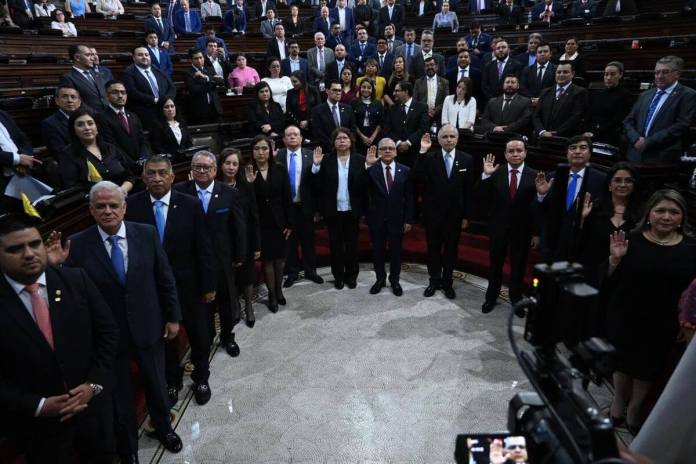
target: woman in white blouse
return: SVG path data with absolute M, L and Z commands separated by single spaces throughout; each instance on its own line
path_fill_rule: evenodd
M 34 4 L 34 11 L 35 17 L 51 17 L 52 12 L 57 8 L 46 0 L 40 0 Z
M 65 15 L 63 11 L 59 9 L 55 9 L 51 14 L 53 20 L 51 24 L 51 29 L 61 30 L 63 34 L 63 37 L 77 37 L 77 31 L 73 23 L 65 21 Z
M 182 151 L 192 147 L 192 139 L 188 127 L 178 114 L 176 104 L 172 98 L 168 97 L 158 103 L 158 116 L 156 123 L 150 131 L 150 140 L 153 153 L 158 154 L 169 154 L 176 160 Z
M 441 121 L 442 125 L 450 124 L 458 128 L 473 131 L 473 127 L 476 119 L 476 100 L 473 96 L 473 88 L 471 79 L 467 78 L 462 78 L 457 84 L 455 95 L 450 95 L 446 97 L 443 104 Z
M 124 8 L 120 0 L 96 0 L 96 12 L 103 14 L 106 19 L 117 19 L 117 16 L 124 14 Z
M 269 76 L 262 79 L 263 82 L 267 82 L 270 86 L 274 101 L 279 103 L 284 114 L 286 110 L 286 99 L 288 90 L 292 89 L 293 87 L 292 83 L 289 77 L 281 75 L 281 64 L 279 58 L 273 57 L 268 60 L 268 67 Z

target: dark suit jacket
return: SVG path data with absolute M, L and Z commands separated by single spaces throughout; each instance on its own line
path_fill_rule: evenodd
M 506 237 L 510 234 L 525 236 L 537 235 L 537 200 L 535 181 L 537 171 L 525 165 L 521 173 L 517 192 L 514 199 L 510 198 L 508 166 L 507 162 L 502 162 L 496 173 L 481 181 L 478 195 L 487 207 L 488 229 L 490 237 Z
M 181 122 L 178 125 L 182 133 L 182 137 L 180 143 L 178 143 L 172 131 L 165 122 L 165 124 L 158 123 L 153 126 L 150 131 L 150 136 L 152 152 L 158 154 L 170 154 L 176 156 L 178 151 L 189 148 L 192 146 L 191 136 L 187 125 Z
M 356 69 L 361 73 L 364 71 L 364 64 L 367 58 L 372 57 L 377 51 L 375 45 L 369 42 L 366 43 L 362 52 L 358 41 L 354 41 L 350 47 L 348 52 L 348 56 Z
M 172 189 L 166 220 L 164 238 L 162 244 L 175 278 L 179 297 L 182 306 L 192 308 L 202 300 L 202 295 L 215 289 L 216 284 L 215 271 L 215 261 L 210 234 L 206 225 L 203 211 L 199 199 Z M 157 227 L 149 191 L 143 191 L 128 197 L 127 220 Z
M 169 264 L 154 227 L 125 221 L 128 250 L 127 274 L 125 289 L 119 282 L 110 259 L 96 225 L 90 227 L 70 237 L 71 244 L 69 257 L 65 264 L 72 267 L 81 267 L 92 279 L 108 304 L 118 324 L 122 335 L 120 345 L 122 350 L 127 348 L 131 342 L 138 348 L 148 348 L 161 341 L 164 331 L 165 322 L 177 322 L 181 320 L 181 312 L 176 290 L 176 284 Z
M 323 17 L 318 17 L 314 19 L 313 24 L 312 30 L 316 33 L 316 32 L 320 32 L 324 33 L 325 37 L 327 40 L 326 46 L 330 48 L 328 42 L 328 38 L 331 36 L 330 31 L 330 26 L 327 22 Z M 328 18 L 329 24 L 332 20 L 331 17 Z M 342 37 L 343 43 L 346 43 L 345 39 Z
M 478 2 L 474 0 L 473 0 L 469 2 L 469 14 L 472 15 L 479 14 L 478 7 Z M 492 0 L 485 0 L 484 8 L 481 10 L 490 11 L 493 9 L 493 4 Z
M 338 164 L 336 152 L 332 152 L 323 158 L 319 172 L 311 175 L 311 180 L 315 189 L 318 209 L 325 218 L 334 218 L 337 214 Z M 365 186 L 367 179 L 367 173 L 365 167 L 365 157 L 357 154 L 350 154 L 349 161 L 348 186 L 352 217 L 358 219 L 364 215 L 366 196 Z
M 330 64 L 326 65 L 324 82 L 327 88 L 332 80 L 341 80 L 338 71 L 338 64 L 334 59 Z M 344 60 L 344 68 L 347 67 L 352 69 L 355 75 L 355 68 L 353 64 L 350 60 L 348 56 Z
M 621 0 L 620 11 L 619 15 L 633 15 L 639 13 L 638 9 L 634 0 Z M 607 4 L 603 13 L 603 16 L 613 16 L 617 15 L 616 8 L 617 0 L 609 0 Z
M 265 181 L 259 174 L 254 183 L 255 194 L 259 211 L 259 221 L 261 229 L 282 229 L 291 228 L 294 222 L 293 215 L 292 201 L 288 176 L 286 170 L 277 163 L 274 162 L 269 164 L 267 178 Z M 264 181 L 269 185 L 261 185 Z
M 577 0 L 573 2 L 572 9 L 572 17 L 577 18 L 582 18 L 589 19 L 594 18 L 597 14 L 597 3 L 593 0 L 589 0 L 584 6 L 581 0 Z
M 281 71 L 283 76 L 290 77 L 291 73 L 292 74 L 289 57 L 281 61 Z M 305 77 L 305 81 L 307 81 L 309 74 L 308 64 L 307 59 L 303 58 L 299 58 L 299 63 L 300 69 L 303 73 Z
M 405 12 L 403 6 L 396 3 L 392 12 L 392 17 L 393 18 L 389 19 L 389 14 L 387 6 L 382 7 L 379 12 L 379 31 L 380 35 L 383 35 L 385 26 L 390 23 L 393 23 L 396 29 L 395 33 L 397 36 L 401 36 L 403 27 L 405 23 Z
M 173 73 L 173 66 L 171 60 L 167 51 L 161 48 L 159 50 L 159 61 L 150 47 L 147 47 L 151 60 L 152 66 L 156 67 L 166 75 L 171 78 Z
M 410 63 L 410 70 L 409 72 L 413 74 L 416 79 L 425 76 L 425 65 L 422 52 L 420 53 L 414 53 L 413 58 Z M 437 63 L 438 67 L 437 74 L 442 77 L 444 77 L 446 72 L 446 63 L 443 55 L 434 51 L 432 55 Z
M 658 162 L 677 163 L 682 150 L 682 137 L 693 123 L 696 110 L 696 91 L 679 83 L 675 87 L 654 116 L 650 131 L 646 139 L 646 148 L 642 153 L 638 153 L 633 147 L 638 138 L 645 135 L 645 125 L 650 106 L 658 90 L 656 87 L 642 93 L 623 123 L 625 133 L 629 143 L 628 155 L 630 159 L 639 159 L 644 162 L 653 163 Z
M 449 94 L 449 84 L 447 80 L 436 75 L 437 83 L 437 92 L 435 100 L 435 112 L 436 114 L 435 119 L 439 119 L 439 117 L 445 97 Z M 427 105 L 428 97 L 428 92 L 426 79 L 428 77 L 421 77 L 415 81 L 413 89 L 413 99 L 416 101 Z
M 28 29 L 32 27 L 34 19 L 33 16 L 35 13 L 33 6 L 34 6 L 33 2 L 30 2 L 30 9 L 32 16 L 28 15 L 26 12 L 26 3 L 22 0 L 8 0 L 6 3 L 10 9 L 12 13 L 12 17 L 15 23 L 20 27 L 24 29 Z
M 346 6 L 345 9 L 345 31 L 342 32 L 343 40 L 350 41 L 353 36 L 355 29 L 355 22 L 353 14 L 353 9 Z M 338 8 L 336 7 L 330 9 L 329 17 L 332 22 L 339 22 Z
M 479 101 L 481 95 L 481 71 L 470 65 L 468 76 L 472 81 L 474 97 Z M 445 76 L 449 84 L 449 94 L 455 94 L 460 72 L 458 64 L 456 67 L 449 72 Z
M 206 56 L 206 51 L 207 45 L 209 38 L 204 35 L 196 39 L 195 47 L 204 52 L 204 56 Z M 224 57 L 225 59 L 229 58 L 229 51 L 224 40 L 218 36 L 213 39 L 218 46 L 218 50 L 224 50 Z
M 225 13 L 223 21 L 225 32 L 231 32 L 235 29 L 239 32 L 246 32 L 247 23 L 249 19 L 249 14 L 246 7 L 239 9 L 235 4 Z
M 41 399 L 66 393 L 71 389 L 86 382 L 107 386 L 111 385 L 112 363 L 117 349 L 119 336 L 118 328 L 106 302 L 84 270 L 47 267 L 46 272 L 46 287 L 55 349 L 50 347 L 31 315 L 4 276 L 0 272 L 0 329 L 4 335 L 0 339 L 0 349 L 4 356 L 0 362 L 3 380 L 0 384 L 0 406 L 5 422 L 13 427 L 22 427 L 34 421 L 34 414 Z
M 63 112 L 57 111 L 42 121 L 41 126 L 42 141 L 46 146 L 50 155 L 56 158 L 61 151 L 68 145 L 70 144 L 70 138 L 68 124 L 68 119 Z
M 558 137 L 569 137 L 582 132 L 583 123 L 588 107 L 588 94 L 587 90 L 571 83 L 566 92 L 557 101 L 555 96 L 556 86 L 542 90 L 538 103 L 532 118 L 535 136 L 543 130 L 555 132 Z
M 155 120 L 159 117 L 153 93 L 149 83 L 145 77 L 137 70 L 135 64 L 127 66 L 122 74 L 122 79 L 126 87 L 128 94 L 128 98 L 127 107 L 132 111 L 137 114 L 146 129 L 150 128 Z M 170 98 L 175 99 L 176 95 L 176 89 L 171 79 L 155 67 L 151 67 L 150 69 L 157 83 L 159 90 L 159 98 Z
M 104 86 L 106 82 L 100 74 L 94 75 L 95 84 L 86 77 L 75 69 L 71 68 L 69 72 L 62 76 L 61 83 L 70 85 L 78 90 L 80 94 L 82 103 L 91 108 L 97 112 L 104 110 L 109 104 Z
M 547 62 L 544 71 L 543 77 L 541 83 L 537 78 L 537 74 L 539 69 L 537 65 L 529 66 L 524 67 L 521 72 L 520 85 L 519 93 L 524 96 L 531 98 L 537 98 L 543 89 L 550 87 L 555 85 L 555 79 L 556 65 L 550 62 Z
M 120 121 L 117 114 L 110 108 L 108 108 L 96 116 L 99 132 L 103 140 L 120 148 L 123 153 L 127 156 L 131 166 L 139 159 L 145 159 L 151 157 L 151 151 L 144 134 L 141 122 L 137 115 L 129 111 L 125 111 L 128 122 L 130 133 L 125 130 Z
M 524 12 L 524 9 L 519 5 L 513 4 L 512 10 L 503 2 L 501 2 L 496 9 L 497 14 L 500 16 L 502 24 L 512 24 L 516 25 L 521 24 Z
M 249 126 L 256 133 L 261 133 L 261 126 L 268 124 L 272 127 L 272 132 L 279 134 L 283 132 L 285 119 L 281 106 L 276 102 L 270 102 L 268 113 L 262 106 L 253 101 L 249 108 L 248 117 Z
M 330 136 L 333 131 L 337 127 L 334 121 L 331 109 L 327 102 L 313 107 L 311 114 L 311 125 L 314 138 L 322 147 L 327 152 L 332 151 Z M 352 109 L 349 105 L 339 103 L 339 113 L 341 126 L 352 130 L 354 123 Z
M 499 78 L 497 65 L 497 60 L 493 60 L 485 65 L 482 70 L 482 93 L 487 100 L 498 96 L 502 94 L 502 89 L 505 75 L 513 74 L 519 77 L 521 70 L 520 63 L 509 56 L 503 70 L 501 79 Z
M 388 80 L 392 73 L 393 69 L 394 54 L 388 51 L 384 56 L 383 64 L 380 65 L 380 69 L 378 75 L 384 77 Z M 372 56 L 379 64 L 380 60 L 379 53 L 376 53 Z
M 436 6 L 434 6 L 432 1 L 426 0 L 424 3 L 424 11 L 423 16 L 428 16 L 432 11 L 436 11 Z M 419 12 L 420 8 L 420 1 L 413 1 L 411 4 L 411 10 L 413 14 L 417 16 Z
M 267 56 L 269 57 L 274 56 L 279 58 L 280 55 L 279 47 L 275 36 L 268 41 L 267 50 Z M 287 38 L 284 42 L 285 54 L 286 58 L 289 54 L 287 40 Z
M 196 124 L 205 119 L 209 114 L 209 109 L 213 108 L 215 113 L 220 117 L 223 113 L 222 106 L 217 91 L 217 87 L 224 84 L 214 78 L 215 74 L 213 69 L 209 67 L 205 67 L 201 70 L 208 78 L 207 80 L 193 76 L 198 70 L 190 66 L 184 72 L 184 79 L 185 85 L 188 91 L 187 100 L 187 114 L 191 124 Z
M 311 169 L 313 161 L 313 151 L 306 148 L 301 148 L 302 164 L 302 168 L 300 182 L 300 199 L 304 215 L 306 219 L 311 219 L 316 211 L 315 196 L 312 189 L 311 178 Z M 287 171 L 289 180 L 289 173 L 287 163 L 287 149 L 283 148 L 278 151 L 276 161 Z
M 185 24 L 185 13 L 183 9 L 179 9 L 174 13 L 173 22 L 173 27 L 176 34 L 181 35 L 186 33 Z M 202 25 L 200 17 L 198 12 L 194 10 L 189 10 L 190 26 L 190 33 L 198 33 L 202 32 Z
M 261 1 L 257 0 L 254 7 L 254 14 L 257 19 L 262 17 L 262 8 Z M 275 9 L 273 10 L 277 11 L 275 2 L 272 0 L 267 0 L 266 6 L 266 10 L 271 9 Z
M 420 103 L 412 99 L 411 105 L 405 118 L 402 110 L 399 104 L 396 104 L 389 109 L 386 114 L 383 128 L 385 137 L 389 137 L 397 141 L 402 141 L 409 140 L 411 143 L 411 147 L 417 149 L 420 144 L 420 139 L 424 133 L 428 131 L 429 124 L 428 109 L 426 104 Z
M 418 154 L 412 172 L 413 179 L 423 186 L 423 224 L 427 227 L 440 227 L 444 224 L 460 227 L 462 219 L 471 217 L 471 209 L 473 185 L 473 163 L 471 155 L 456 149 L 450 178 L 447 177 L 445 163 L 441 148 L 424 154 Z
M 293 88 L 288 91 L 286 99 L 286 123 L 289 124 L 299 125 L 301 121 L 310 121 L 312 108 L 321 103 L 320 95 L 316 87 L 309 85 L 305 97 L 306 99 L 307 111 L 303 111 L 299 109 L 298 95 L 298 91 Z
M 561 1 L 557 0 L 554 0 L 552 4 L 552 11 L 554 14 L 551 18 L 551 23 L 556 23 L 561 21 L 564 17 L 563 5 Z M 535 5 L 532 10 L 532 21 L 537 22 L 542 21 L 539 16 L 545 11 L 546 7 L 545 2 L 541 1 Z
M 151 17 L 146 18 L 144 24 L 144 30 L 146 31 L 153 30 L 157 32 L 159 36 L 159 45 L 161 46 L 163 42 L 169 42 L 170 46 L 170 51 L 175 38 L 174 29 L 165 16 L 160 17 L 163 25 L 163 29 L 158 26 L 157 22 L 154 17 L 150 16 Z
M 20 154 L 24 154 L 33 155 L 33 149 L 30 140 L 22 130 L 18 127 L 9 114 L 4 111 L 0 110 L 0 123 L 5 126 L 13 141 L 17 146 Z M 9 152 L 0 150 L 0 166 L 4 166 L 11 167 L 13 164 L 13 154 Z
M 388 193 L 381 162 L 377 162 L 367 170 L 368 175 L 367 186 L 367 208 L 365 214 L 366 222 L 370 228 L 379 228 L 385 225 L 390 233 L 402 233 L 404 224 L 414 224 L 414 190 L 410 170 L 407 166 L 392 161 L 393 180 L 392 189 Z
M 528 134 L 533 112 L 530 99 L 521 95 L 517 94 L 510 103 L 503 115 L 502 108 L 504 96 L 503 95 L 488 101 L 480 122 L 480 132 L 486 132 L 491 131 L 496 126 L 506 126 L 505 132 L 513 132 L 523 134 Z
M 492 43 L 492 36 L 482 31 L 477 38 L 470 34 L 465 37 L 470 50 L 477 49 L 483 53 L 490 52 Z

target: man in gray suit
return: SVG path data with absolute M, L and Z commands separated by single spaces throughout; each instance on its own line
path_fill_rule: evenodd
M 307 52 L 307 57 L 309 68 L 309 78 L 310 82 L 316 84 L 323 81 L 325 76 L 326 67 L 335 60 L 334 51 L 325 46 L 325 35 L 321 32 L 316 32 L 314 35 L 314 39 L 315 47 L 310 48 Z
M 655 68 L 655 87 L 642 93 L 623 124 L 625 133 L 629 143 L 626 156 L 631 162 L 654 163 L 677 163 L 682 150 L 681 138 L 688 131 L 696 110 L 696 91 L 683 85 L 678 82 L 684 62 L 682 58 L 675 56 L 665 56 L 657 61 Z
M 428 114 L 432 122 L 433 121 L 439 122 L 440 117 L 445 97 L 448 95 L 449 85 L 447 80 L 437 75 L 438 69 L 438 65 L 433 56 L 425 59 L 425 71 L 426 75 L 416 80 L 414 84 L 414 92 L 413 96 L 414 100 L 428 105 Z
M 81 44 L 69 46 L 68 53 L 73 62 L 73 66 L 71 70 L 62 77 L 61 85 L 67 85 L 78 90 L 83 103 L 95 111 L 99 112 L 107 108 L 109 104 L 106 93 L 104 77 L 100 74 L 92 72 L 93 64 L 92 53 L 89 47 Z
M 478 132 L 511 132 L 528 135 L 532 114 L 531 100 L 527 97 L 517 94 L 520 86 L 518 77 L 514 75 L 509 75 L 505 77 L 503 88 L 503 95 L 493 99 L 489 100 L 483 113 L 480 124 L 478 128 Z

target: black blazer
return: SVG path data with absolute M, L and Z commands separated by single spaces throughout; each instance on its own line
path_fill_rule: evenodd
M 312 174 L 312 180 L 316 190 L 319 210 L 324 218 L 334 218 L 337 214 L 338 164 L 336 153 L 332 152 L 324 157 L 321 163 L 319 172 Z M 357 154 L 351 154 L 349 158 L 348 188 L 352 214 L 354 218 L 358 219 L 364 215 L 366 196 L 365 188 L 367 180 L 367 172 L 365 168 L 365 157 Z
M 298 21 L 299 20 L 297 24 L 293 23 L 290 16 L 281 22 L 284 26 L 285 32 L 287 37 L 293 37 L 297 36 L 302 35 L 304 31 L 303 20 L 302 16 L 298 17 Z
M 531 98 L 537 98 L 543 89 L 554 86 L 555 84 L 555 79 L 556 65 L 550 62 L 547 62 L 541 82 L 537 79 L 538 68 L 537 64 L 530 66 L 525 66 L 521 72 L 519 93 L 524 96 Z
M 263 179 L 259 172 L 254 183 L 255 194 L 258 208 L 260 225 L 261 229 L 271 229 L 275 228 L 282 229 L 292 229 L 293 219 L 292 199 L 287 171 L 280 165 L 274 162 L 269 164 L 267 179 Z
M 311 169 L 313 162 L 313 151 L 306 148 L 301 148 L 302 164 L 302 168 L 300 182 L 300 199 L 305 219 L 312 219 L 316 210 L 314 194 L 311 182 Z M 289 174 L 287 162 L 287 148 L 283 148 L 278 151 L 276 161 L 285 169 L 289 180 Z M 301 219 L 296 217 L 293 219 Z
M 532 118 L 535 136 L 543 130 L 555 132 L 557 137 L 570 137 L 582 132 L 583 124 L 588 107 L 588 90 L 571 83 L 560 99 L 556 101 L 556 85 L 542 90 L 540 97 Z
M 208 77 L 208 81 L 194 76 L 198 70 L 190 66 L 184 72 L 184 79 L 185 85 L 188 91 L 187 99 L 187 113 L 190 124 L 195 124 L 206 119 L 209 114 L 209 107 L 212 106 L 219 117 L 223 114 L 222 106 L 218 95 L 217 88 L 220 85 L 224 85 L 214 78 L 215 74 L 213 69 L 209 67 L 203 67 L 202 72 Z
M 274 56 L 280 59 L 280 52 L 279 48 L 278 43 L 275 37 L 274 37 L 269 40 L 267 47 L 267 56 L 270 57 Z M 288 49 L 287 38 L 284 42 L 285 55 L 286 59 L 289 55 L 289 51 Z
M 305 97 L 307 109 L 306 111 L 300 111 L 298 99 L 299 93 L 295 88 L 288 90 L 286 98 L 286 114 L 287 124 L 293 124 L 299 127 L 300 121 L 309 121 L 312 108 L 321 103 L 319 92 L 316 87 L 309 85 L 305 93 Z
M 144 134 L 141 122 L 137 115 L 129 111 L 125 111 L 126 118 L 128 121 L 130 132 L 126 132 L 117 115 L 111 108 L 108 108 L 96 116 L 99 133 L 105 142 L 109 143 L 118 147 L 127 158 L 132 167 L 138 159 L 148 159 L 151 155 L 151 151 Z
M 165 322 L 177 322 L 181 320 L 181 312 L 174 277 L 154 227 L 125 221 L 128 252 L 127 274 L 125 288 L 119 282 L 103 241 L 98 231 L 98 227 L 94 225 L 70 237 L 70 253 L 65 265 L 84 269 L 94 282 L 111 309 L 122 334 L 120 346 L 122 350 L 128 349 L 131 342 L 138 348 L 149 348 L 161 341 L 164 331 Z
M 367 170 L 367 205 L 365 214 L 366 222 L 370 228 L 378 228 L 385 224 L 390 233 L 402 233 L 404 224 L 414 224 L 414 190 L 409 168 L 403 164 L 392 162 L 393 174 L 393 184 L 391 189 L 388 193 L 381 163 L 377 162 Z
M 50 155 L 57 159 L 59 154 L 66 146 L 70 144 L 70 138 L 68 124 L 68 119 L 61 111 L 57 111 L 50 116 L 44 119 L 41 123 L 41 127 L 42 141 L 46 146 Z
M 332 80 L 338 80 L 340 83 L 340 77 L 338 71 L 338 64 L 333 60 L 332 62 L 326 65 L 325 74 L 324 81 L 327 88 Z M 351 62 L 347 56 L 344 61 L 344 65 L 343 70 L 346 67 L 350 68 L 355 74 L 355 68 L 352 62 Z
M 360 131 L 364 135 L 369 137 L 376 128 L 383 125 L 385 111 L 381 102 L 377 101 L 372 101 L 369 105 L 365 105 L 360 99 L 354 99 L 350 105 L 353 110 L 353 119 L 355 124 L 354 128 L 354 132 Z M 366 114 L 367 114 L 369 126 L 364 125 Z M 379 141 L 376 139 L 375 144 Z
M 165 16 L 160 17 L 163 25 L 163 29 L 159 27 L 154 17 L 150 16 L 144 20 L 144 29 L 146 32 L 150 30 L 154 30 L 158 33 L 159 39 L 159 46 L 162 46 L 162 42 L 169 42 L 170 46 L 169 49 L 171 53 L 173 43 L 175 38 L 175 34 L 172 26 L 169 22 Z
M 481 71 L 469 65 L 469 77 L 472 81 L 473 92 L 473 96 L 477 99 L 477 103 L 485 99 L 480 98 L 481 92 L 481 84 L 482 78 Z M 459 67 L 457 64 L 455 68 L 446 74 L 446 78 L 448 81 L 450 94 L 456 94 L 456 88 L 459 78 Z
M 145 77 L 137 70 L 135 65 L 133 64 L 125 68 L 122 74 L 122 78 L 128 93 L 128 98 L 127 107 L 132 111 L 138 115 L 145 129 L 149 129 L 158 117 L 158 112 L 153 93 L 149 83 Z M 176 89 L 171 79 L 155 67 L 151 67 L 150 69 L 158 85 L 159 98 L 176 98 Z
M 0 406 L 5 422 L 13 427 L 28 425 L 32 421 L 41 398 L 65 394 L 71 389 L 86 382 L 107 386 L 111 384 L 112 364 L 118 346 L 119 332 L 108 305 L 84 270 L 78 269 L 47 267 L 46 272 L 46 285 L 54 343 L 54 350 L 50 347 L 31 315 L 4 276 L 0 274 L 0 328 L 3 335 L 0 339 L 0 350 L 3 354 L 0 364 L 3 380 L 0 384 Z
M 479 128 L 479 132 L 487 132 L 492 130 L 496 126 L 506 126 L 505 132 L 513 132 L 523 134 L 528 134 L 532 116 L 532 108 L 530 99 L 521 95 L 517 94 L 513 98 L 512 102 L 507 103 L 509 106 L 503 114 L 502 109 L 504 95 L 489 100 L 481 117 Z
M 101 74 L 93 74 L 94 82 L 91 81 L 85 76 L 72 67 L 69 72 L 64 75 L 61 80 L 61 84 L 72 86 L 77 89 L 80 94 L 82 103 L 98 112 L 105 110 L 109 104 L 106 94 L 105 87 L 106 82 Z M 131 95 L 129 90 L 128 95 L 130 100 Z
M 337 128 L 332 115 L 332 111 L 328 103 L 323 103 L 313 108 L 311 114 L 311 125 L 314 138 L 322 147 L 325 152 L 329 152 L 333 150 L 331 143 L 331 133 Z M 348 104 L 338 103 L 341 126 L 352 130 L 354 122 L 352 109 Z
M 283 133 L 285 116 L 279 103 L 272 101 L 270 104 L 267 112 L 262 105 L 257 102 L 252 102 L 248 112 L 250 129 L 256 133 L 262 133 L 261 126 L 268 124 L 271 126 L 271 131 L 279 134 Z
M 385 26 L 390 23 L 393 23 L 396 29 L 395 34 L 397 36 L 401 36 L 403 27 L 405 23 L 405 12 L 403 6 L 395 3 L 392 13 L 392 18 L 389 20 L 389 12 L 387 6 L 380 8 L 378 22 L 379 20 L 379 31 L 380 35 L 383 35 Z
M 215 290 L 216 280 L 215 275 L 214 256 L 210 235 L 205 222 L 204 214 L 198 199 L 172 189 L 166 220 L 164 235 L 162 244 L 175 278 L 179 297 L 181 304 L 189 308 L 195 307 L 205 293 Z M 153 204 L 149 192 L 143 191 L 128 197 L 126 219 L 130 221 L 156 226 Z
M 538 224 L 537 219 L 537 199 L 535 181 L 537 171 L 525 165 L 522 171 L 517 192 L 514 199 L 510 199 L 508 166 L 507 162 L 503 162 L 494 174 L 480 182 L 479 197 L 487 208 L 488 228 L 490 237 L 506 237 L 510 234 L 521 236 L 529 236 L 539 234 L 536 230 Z
M 179 125 L 182 135 L 181 141 L 179 144 L 172 131 L 166 122 L 160 122 L 154 125 L 150 132 L 150 138 L 153 153 L 160 154 L 169 154 L 176 157 L 179 150 L 184 150 L 192 146 L 192 139 L 187 125 L 180 121 Z
M 255 192 L 254 185 L 245 181 L 238 181 L 236 187 L 238 194 L 238 201 L 242 210 L 243 215 L 246 221 L 247 255 L 252 256 L 254 251 L 261 251 L 260 224 L 259 215 Z
M 417 102 L 412 98 L 408 113 L 405 118 L 400 104 L 395 104 L 386 112 L 384 122 L 384 136 L 392 138 L 396 141 L 401 140 L 401 141 L 410 140 L 412 148 L 420 145 L 420 139 L 425 132 L 428 131 L 429 122 L 428 109 L 427 104 Z
M 503 78 L 499 79 L 498 76 L 497 60 L 494 60 L 487 63 L 482 70 L 482 92 L 485 98 L 488 99 L 494 98 L 502 94 L 503 89 L 502 89 L 504 80 Z M 509 74 L 513 74 L 519 77 L 521 70 L 520 64 L 510 56 L 504 66 L 502 76 Z
M 81 143 L 75 151 L 72 145 L 68 145 L 58 156 L 59 172 L 62 188 L 66 189 L 77 185 L 90 186 L 88 165 L 87 161 L 91 162 L 98 172 L 103 180 L 109 180 L 119 185 L 127 180 L 135 183 L 135 178 L 128 159 L 118 147 L 103 141 L 100 145 L 102 160 L 95 158 Z
M 254 7 L 254 14 L 257 19 L 261 17 L 262 17 L 262 6 L 260 0 L 257 0 Z M 277 11 L 275 2 L 272 0 L 267 0 L 266 9 L 266 10 L 270 9 L 274 9 L 274 11 Z
M 427 227 L 439 227 L 446 223 L 460 226 L 462 219 L 471 217 L 471 209 L 473 185 L 473 163 L 471 155 L 456 149 L 450 178 L 447 177 L 445 164 L 441 148 L 424 154 L 418 154 L 412 172 L 413 178 L 424 187 L 422 195 L 423 201 L 423 224 Z

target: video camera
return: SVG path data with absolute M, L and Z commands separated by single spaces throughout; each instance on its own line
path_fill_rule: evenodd
M 567 262 L 537 264 L 534 269 L 534 296 L 515 304 L 509 318 L 508 335 L 513 350 L 521 367 L 536 392 L 519 393 L 510 400 L 508 411 L 508 433 L 496 434 L 458 435 L 455 453 L 456 462 L 470 464 L 493 463 L 497 464 L 518 463 L 604 464 L 625 462 L 619 456 L 612 422 L 599 409 L 587 390 L 590 381 L 600 384 L 601 378 L 611 373 L 610 358 L 614 349 L 604 340 L 590 336 L 588 309 L 598 303 L 598 291 L 585 283 L 581 265 Z M 513 332 L 513 319 L 515 314 L 526 319 L 524 338 L 532 347 L 531 351 L 520 351 Z M 516 448 L 524 448 L 523 454 Z

